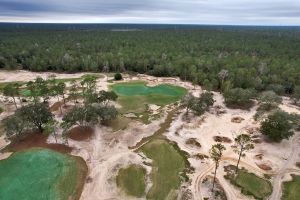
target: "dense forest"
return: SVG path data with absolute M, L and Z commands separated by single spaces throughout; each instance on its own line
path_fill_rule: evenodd
M 183 26 L 179 28 L 173 27 L 146 28 L 130 26 L 126 28 L 116 26 L 112 28 L 106 27 L 101 29 L 96 27 L 90 29 L 86 26 L 77 28 L 64 28 L 60 26 L 47 29 L 27 26 L 22 28 L 14 26 L 0 26 L 0 69 L 22 69 L 36 71 L 76 72 L 81 71 L 112 72 L 132 72 L 145 73 L 157 76 L 178 76 L 184 80 L 190 80 L 195 84 L 199 84 L 209 89 L 225 91 L 233 88 L 250 89 L 254 91 L 272 90 L 281 95 L 289 95 L 300 92 L 300 32 L 299 28 L 257 27 L 223 27 L 213 26 L 195 27 Z

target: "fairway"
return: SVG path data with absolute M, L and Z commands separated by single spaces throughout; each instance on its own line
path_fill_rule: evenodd
M 146 108 L 146 104 L 154 104 L 162 106 L 173 103 L 181 99 L 188 91 L 184 88 L 167 84 L 163 84 L 152 87 L 146 86 L 146 82 L 138 81 L 133 82 L 119 83 L 111 86 L 112 90 L 117 93 L 119 97 L 118 101 L 122 106 L 121 112 L 125 113 L 128 112 L 140 113 L 144 112 Z
M 282 200 L 299 200 L 300 198 L 300 176 L 291 175 L 293 176 L 293 180 L 288 182 L 284 182 L 283 185 L 283 195 Z
M 130 165 L 129 167 L 125 168 L 119 170 L 117 178 L 117 183 L 118 187 L 125 191 L 128 195 L 134 196 L 137 197 L 141 197 L 144 195 L 145 191 L 145 178 L 146 170 L 142 167 L 138 165 Z
M 170 199 L 177 199 L 176 196 L 177 196 L 175 191 L 180 187 L 181 181 L 180 175 L 184 170 L 186 166 L 184 158 L 172 145 L 165 140 L 161 139 L 156 139 L 151 141 L 142 147 L 141 146 L 141 151 L 149 158 L 153 160 L 152 167 L 151 180 L 152 178 L 153 185 L 147 195 L 147 199 L 152 200 L 163 200 L 167 198 Z
M 81 193 L 82 187 L 81 183 L 83 183 L 85 178 L 86 167 L 83 161 L 74 157 L 66 155 L 53 151 L 45 149 L 34 149 L 15 153 L 7 159 L 0 161 L 0 195 L 1 199 L 10 200 L 22 199 L 23 200 L 56 200 L 79 199 Z

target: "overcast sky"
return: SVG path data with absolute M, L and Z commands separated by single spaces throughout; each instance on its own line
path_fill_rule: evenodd
M 81 23 L 155 23 L 188 24 L 222 24 L 245 25 L 300 25 L 300 0 L 0 0 L 0 22 L 28 22 Z

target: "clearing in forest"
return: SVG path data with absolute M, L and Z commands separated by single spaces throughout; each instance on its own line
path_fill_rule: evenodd
M 0 197 L 7 200 L 19 199 L 26 200 L 50 200 L 79 199 L 87 171 L 86 165 L 83 160 L 77 157 L 65 155 L 51 150 L 37 148 L 25 151 L 18 152 L 6 159 L 0 161 L 0 185 L 5 185 L 5 187 L 0 187 Z

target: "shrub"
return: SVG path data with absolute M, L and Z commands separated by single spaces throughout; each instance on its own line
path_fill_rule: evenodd
M 121 73 L 116 73 L 114 76 L 114 78 L 116 81 L 124 79 L 123 78 Z
M 268 104 L 275 103 L 280 103 L 282 102 L 282 98 L 279 96 L 273 91 L 265 91 L 263 92 L 262 92 L 258 98 L 258 100 L 262 103 L 270 103 Z
M 294 133 L 291 131 L 292 127 L 292 126 L 290 122 L 290 117 L 288 113 L 281 111 L 276 111 L 276 112 L 270 115 L 269 115 L 267 119 L 261 123 L 261 133 L 268 137 L 271 141 L 275 142 L 279 142 L 283 140 L 283 139 L 287 139 L 293 135 Z
M 228 90 L 224 95 L 225 99 L 225 103 L 228 107 L 235 108 L 248 109 L 253 106 L 253 101 L 250 99 L 253 98 L 255 96 L 255 92 L 254 91 L 250 89 L 235 88 Z

